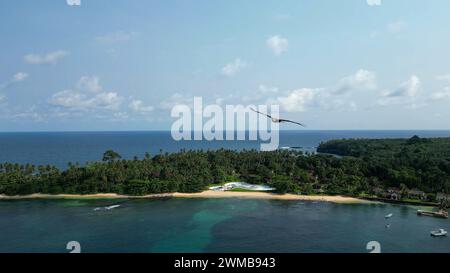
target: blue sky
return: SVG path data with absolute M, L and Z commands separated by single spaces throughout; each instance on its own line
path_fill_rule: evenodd
M 181 103 L 191 104 L 193 96 L 202 96 L 206 103 L 231 104 L 279 104 L 282 116 L 306 123 L 309 129 L 450 129 L 450 35 L 449 0 L 395 0 L 293 0 L 273 1 L 201 0 L 159 1 L 137 0 L 81 0 L 79 5 L 68 5 L 67 0 L 46 0 L 34 1 L 17 0 L 0 2 L 0 131 L 129 130 L 148 130 L 169 129 L 174 120 L 170 116 L 171 106 Z M 296 127 L 285 126 L 281 129 L 292 129 Z M 79 0 L 68 0 L 76 4 Z

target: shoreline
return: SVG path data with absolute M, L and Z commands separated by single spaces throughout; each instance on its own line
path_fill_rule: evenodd
M 174 193 L 172 197 L 181 198 L 243 198 L 258 199 L 281 200 L 289 200 L 296 201 L 294 200 L 305 201 L 316 201 L 337 203 L 348 204 L 352 204 L 375 203 L 370 201 L 351 197 L 323 195 L 307 195 L 285 194 L 279 194 L 263 192 L 243 192 L 221 191 L 216 191 L 208 190 L 198 193 Z
M 347 204 L 362 204 L 377 203 L 372 201 L 360 199 L 352 197 L 320 195 L 312 195 L 280 194 L 261 192 L 242 192 L 216 191 L 209 190 L 197 193 L 174 193 L 152 194 L 141 196 L 135 196 L 121 195 L 113 193 L 89 194 L 59 194 L 55 195 L 47 194 L 36 194 L 16 196 L 12 196 L 0 195 L 0 200 L 14 200 L 37 199 L 147 199 L 170 198 L 243 198 L 258 199 L 281 200 L 317 201 Z

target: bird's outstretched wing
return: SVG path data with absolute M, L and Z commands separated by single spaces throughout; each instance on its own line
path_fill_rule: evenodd
M 295 124 L 299 125 L 303 127 L 306 127 L 304 124 L 297 122 L 289 120 L 284 119 L 280 119 L 279 122 L 286 122 Z
M 258 111 L 252 108 L 250 108 L 251 110 L 259 114 L 265 115 L 266 116 L 272 119 L 272 116 Z

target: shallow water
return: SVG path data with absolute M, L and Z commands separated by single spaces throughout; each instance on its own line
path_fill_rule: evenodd
M 156 200 L 36 200 L 0 201 L 0 252 L 68 252 L 65 245 L 70 241 L 80 241 L 82 252 L 295 252 L 368 252 L 365 245 L 370 241 L 378 241 L 381 245 L 381 252 L 450 252 L 450 238 L 431 238 L 430 231 L 439 228 L 450 229 L 450 220 L 416 216 L 416 208 L 386 204 L 373 205 L 361 204 L 338 204 L 321 202 L 262 200 L 230 198 L 228 199 L 178 199 Z M 118 203 L 122 205 L 118 208 L 106 211 L 93 211 L 96 207 L 113 205 Z M 391 212 L 394 216 L 388 220 L 383 217 Z M 391 224 L 391 228 L 386 228 L 387 223 Z

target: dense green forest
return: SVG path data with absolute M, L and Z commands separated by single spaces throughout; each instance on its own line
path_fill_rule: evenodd
M 369 178 L 377 180 L 381 187 L 393 187 L 413 189 L 414 188 L 430 193 L 444 192 L 448 193 L 450 189 L 450 138 L 438 138 L 426 139 L 415 136 L 409 139 L 362 139 L 334 140 L 323 143 L 318 147 L 318 152 L 323 153 L 329 153 L 361 160 L 363 176 Z
M 243 181 L 251 183 L 267 184 L 277 189 L 278 193 L 327 194 L 340 194 L 353 196 L 372 195 L 375 188 L 397 187 L 403 189 L 418 189 L 429 193 L 428 198 L 432 200 L 436 193 L 450 191 L 450 138 L 442 139 L 423 139 L 414 137 L 410 139 L 376 140 L 335 140 L 323 143 L 318 148 L 319 154 L 304 154 L 300 151 L 280 150 L 269 152 L 262 152 L 254 150 L 234 151 L 227 150 L 205 151 L 181 151 L 177 153 L 162 153 L 152 156 L 147 153 L 144 158 L 124 159 L 114 151 L 106 151 L 101 161 L 84 165 L 70 164 L 64 171 L 52 166 L 37 166 L 6 163 L 0 164 L 0 194 L 13 195 L 22 195 L 34 193 L 67 194 L 110 193 L 133 195 L 173 192 L 197 192 L 205 190 L 208 185 L 230 181 Z M 321 153 L 331 153 L 343 156 L 338 157 Z

